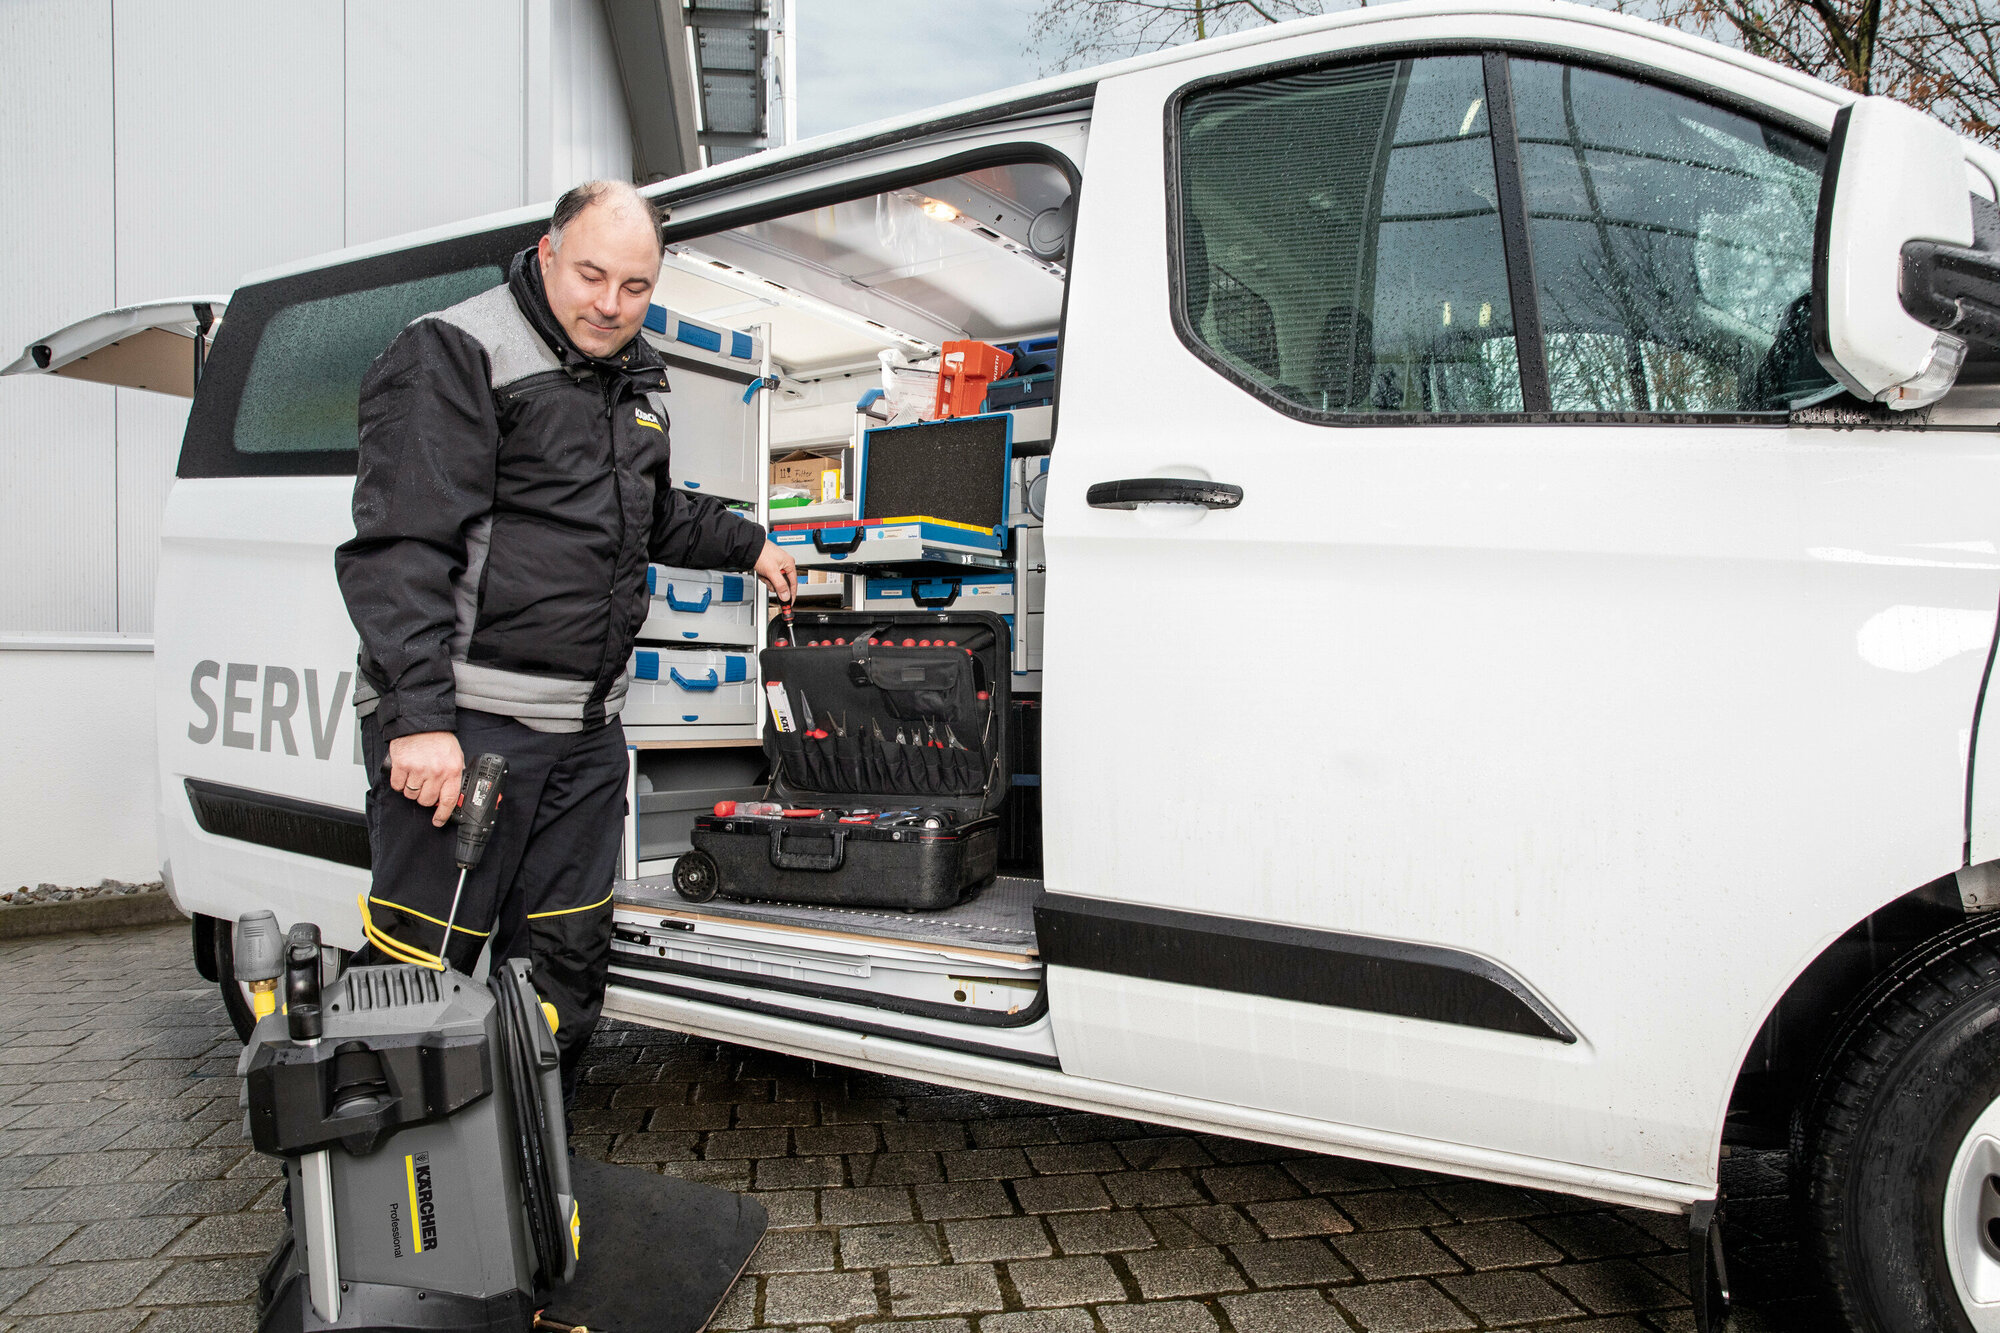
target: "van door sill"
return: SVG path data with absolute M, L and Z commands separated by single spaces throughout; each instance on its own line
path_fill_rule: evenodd
M 1022 1027 L 1037 1023 L 1046 1012 L 1042 967 L 1036 947 L 1033 912 L 1043 890 L 1041 880 L 1002 876 L 969 902 L 937 912 L 747 902 L 720 898 L 697 904 L 680 899 L 664 876 L 617 883 L 612 950 L 615 969 L 676 975 L 693 983 L 722 983 L 772 995 L 865 1006 L 891 1024 L 904 1020 L 914 1026 L 941 1022 L 987 1029 Z

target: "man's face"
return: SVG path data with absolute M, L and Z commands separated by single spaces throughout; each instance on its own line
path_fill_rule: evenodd
M 546 295 L 555 318 L 574 344 L 588 355 L 602 357 L 616 352 L 641 330 L 662 259 L 651 223 L 627 202 L 612 200 L 587 208 L 566 227 L 560 251 L 554 248 L 546 235 L 540 240 L 538 252 Z

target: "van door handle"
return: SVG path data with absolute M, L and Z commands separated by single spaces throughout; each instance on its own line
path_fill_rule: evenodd
M 1237 507 L 1242 501 L 1244 493 L 1242 487 L 1231 484 L 1176 478 L 1134 478 L 1097 483 L 1089 487 L 1086 499 L 1091 508 L 1131 510 L 1141 504 L 1156 503 L 1195 504 L 1211 509 L 1228 509 Z

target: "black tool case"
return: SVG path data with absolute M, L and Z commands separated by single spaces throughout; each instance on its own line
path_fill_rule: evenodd
M 958 904 L 993 879 L 998 866 L 1001 804 L 1009 782 L 1009 633 L 1005 620 L 990 612 L 913 610 L 907 612 L 799 611 L 793 620 L 799 644 L 790 642 L 782 620 L 774 620 L 760 662 L 768 716 L 764 743 L 772 774 L 767 800 L 825 812 L 810 818 L 698 815 L 691 837 L 694 849 L 677 863 L 673 883 L 682 896 L 697 902 L 716 895 L 755 900 L 935 910 Z M 840 823 L 861 811 L 914 813 L 886 823 Z

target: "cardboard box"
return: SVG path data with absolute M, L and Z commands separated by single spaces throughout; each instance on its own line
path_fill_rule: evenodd
M 819 501 L 837 500 L 842 498 L 841 482 L 842 460 L 838 457 L 828 458 L 800 451 L 773 462 L 770 466 L 770 485 L 802 487 Z

